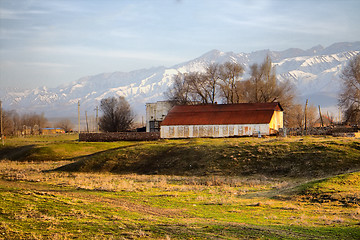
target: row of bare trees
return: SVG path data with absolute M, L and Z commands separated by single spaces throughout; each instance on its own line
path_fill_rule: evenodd
M 27 135 L 38 134 L 40 133 L 42 128 L 45 127 L 48 122 L 44 115 L 45 114 L 28 113 L 20 115 L 14 110 L 9 110 L 11 111 L 3 111 L 3 126 L 4 134 L 7 135 L 22 135 L 20 134 Z
M 48 120 L 43 113 L 39 114 L 35 113 L 31 113 L 19 114 L 14 110 L 9 110 L 7 111 L 3 111 L 2 118 L 3 116 L 3 127 L 4 135 L 10 136 L 29 135 L 34 135 L 41 134 L 43 128 L 49 127 L 52 125 L 57 128 L 60 128 L 67 132 L 71 131 L 73 127 L 71 120 L 67 118 L 60 119 L 56 122 L 54 124 L 50 124 Z
M 215 63 L 208 65 L 203 73 L 198 72 L 180 73 L 174 77 L 174 86 L 166 93 L 168 100 L 178 104 L 192 104 L 196 103 L 213 104 L 219 100 L 223 103 L 228 104 L 249 102 L 247 103 L 264 102 L 280 102 L 285 108 L 293 104 L 295 97 L 295 93 L 293 85 L 289 81 L 283 82 L 277 81 L 275 69 L 272 65 L 270 57 L 266 57 L 263 63 L 259 64 L 254 64 L 250 66 L 250 78 L 246 79 L 242 79 L 244 72 L 243 66 L 237 63 L 231 62 L 226 62 L 223 64 L 217 64 Z
M 214 63 L 209 65 L 205 68 L 205 72 L 193 72 L 176 75 L 174 79 L 174 85 L 170 88 L 166 94 L 169 101 L 171 101 L 175 104 L 195 104 L 199 103 L 208 104 L 215 104 L 218 100 L 225 104 L 242 103 L 275 102 L 280 102 L 287 113 L 285 121 L 295 127 L 299 125 L 296 119 L 296 114 L 291 114 L 292 109 L 303 107 L 295 102 L 296 94 L 293 86 L 289 81 L 281 82 L 277 80 L 275 68 L 272 64 L 271 58 L 267 56 L 262 64 L 254 64 L 250 66 L 250 77 L 247 79 L 243 79 L 244 71 L 244 67 L 238 63 L 230 62 L 226 62 L 223 64 L 218 64 Z
M 3 117 L 4 135 L 34 135 L 42 133 L 42 129 L 51 125 L 54 125 L 54 127 L 63 129 L 66 133 L 72 131 L 73 125 L 70 119 L 66 118 L 60 119 L 55 124 L 50 124 L 43 114 L 37 114 L 35 113 L 19 115 L 14 109 L 9 111 L 3 111 Z M 133 123 L 134 119 L 134 115 L 129 104 L 124 97 L 120 96 L 121 97 L 110 97 L 101 100 L 100 109 L 103 113 L 99 121 L 99 125 L 102 131 L 109 132 L 120 132 L 129 130 Z
M 272 63 L 271 59 L 268 55 L 261 64 L 254 64 L 249 67 L 249 77 L 243 80 L 244 71 L 244 67 L 238 63 L 228 62 L 221 64 L 214 63 L 207 66 L 203 72 L 178 73 L 174 78 L 174 84 L 166 93 L 167 99 L 175 104 L 214 104 L 219 101 L 225 104 L 242 103 L 280 102 L 285 112 L 284 119 L 286 127 L 293 128 L 301 128 L 319 126 L 324 126 L 325 121 L 327 125 L 333 122 L 333 117 L 321 114 L 317 107 L 311 104 L 305 108 L 305 105 L 298 102 L 296 91 L 294 86 L 288 81 L 281 82 L 277 80 L 275 68 Z M 360 59 L 359 55 L 355 59 L 351 60 L 349 64 L 343 71 L 342 78 L 345 82 L 344 90 L 341 96 L 341 106 L 346 109 L 345 113 L 346 119 L 360 120 L 360 76 L 359 71 Z

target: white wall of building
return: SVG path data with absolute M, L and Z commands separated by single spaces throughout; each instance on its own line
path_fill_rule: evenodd
M 168 113 L 172 107 L 172 105 L 170 102 L 166 101 L 159 101 L 155 103 L 147 103 L 146 106 L 146 132 L 150 132 L 150 121 L 157 121 L 159 122 L 163 121 L 165 117 Z
M 263 135 L 269 135 L 270 133 L 269 128 L 269 124 L 244 124 L 242 125 L 188 125 L 166 126 L 161 126 L 160 133 L 161 138 L 185 138 L 208 137 L 220 137 L 243 136 L 251 136 L 260 134 Z

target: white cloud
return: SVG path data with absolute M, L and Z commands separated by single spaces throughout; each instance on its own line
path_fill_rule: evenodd
M 95 48 L 79 46 L 40 46 L 38 47 L 33 47 L 25 50 L 34 54 L 39 53 L 37 54 L 50 55 L 67 55 L 70 57 L 72 56 L 85 57 L 111 58 L 124 59 L 154 60 L 158 61 L 160 60 L 177 61 L 184 60 L 180 58 L 159 53 L 159 52 L 144 51 L 126 50 L 111 50 L 107 49 Z
M 59 63 L 49 62 L 23 62 L 24 65 L 29 66 L 38 67 L 55 68 L 68 68 L 72 67 L 72 65 Z
M 0 8 L 0 19 L 13 19 L 13 20 L 17 19 L 21 19 L 23 18 L 20 14 L 19 12 L 11 10 Z
M 6 69 L 9 77 L 16 74 L 39 80 L 38 72 L 44 73 L 42 77 L 48 81 L 49 77 L 65 80 L 100 71 L 127 71 L 154 66 L 176 64 L 196 57 L 214 48 L 229 51 L 243 51 L 247 52 L 276 47 L 280 49 L 291 47 L 307 48 L 319 44 L 325 45 L 340 41 L 354 41 L 360 38 L 358 25 L 359 15 L 357 11 L 360 1 L 314 1 L 258 0 L 254 1 L 242 0 L 227 0 L 167 1 L 124 1 L 108 0 L 104 1 L 68 0 L 0 0 L 0 60 L 13 64 L 14 71 Z M 57 71 L 63 71 L 67 76 L 53 73 Z
M 17 20 L 22 19 L 26 19 L 27 17 L 27 15 L 32 15 L 47 14 L 50 12 L 39 10 L 12 10 L 8 9 L 0 8 L 0 19 Z
M 72 65 L 68 64 L 59 63 L 53 62 L 36 62 L 16 61 L 12 61 L 6 60 L 4 61 L 0 61 L 0 68 L 3 71 L 7 70 L 11 68 L 12 70 L 17 69 L 31 69 L 43 69 L 43 71 L 47 71 L 44 69 L 52 69 L 52 71 L 56 69 L 60 70 L 73 67 Z

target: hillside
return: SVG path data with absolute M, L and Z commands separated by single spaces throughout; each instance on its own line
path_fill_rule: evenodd
M 36 138 L 36 141 L 26 142 L 22 144 L 12 145 L 10 139 L 6 146 L 0 148 L 0 159 L 8 159 L 14 161 L 36 162 L 68 160 L 73 161 L 68 165 L 63 166 L 57 170 L 76 172 L 98 172 L 150 174 L 196 176 L 216 175 L 235 176 L 263 175 L 270 177 L 305 177 L 309 178 L 330 176 L 360 169 L 360 141 L 356 140 L 328 137 L 295 137 L 286 139 L 272 138 L 267 139 L 247 138 L 203 139 L 169 140 L 164 140 L 149 142 L 125 142 L 103 143 L 90 143 L 65 140 L 47 143 L 45 138 Z
M 164 92 L 172 85 L 172 76 L 178 72 L 202 71 L 206 65 L 212 62 L 222 63 L 226 61 L 233 61 L 244 65 L 246 71 L 252 63 L 261 63 L 266 55 L 270 55 L 277 70 L 277 74 L 280 81 L 289 80 L 296 86 L 298 92 L 302 99 L 308 98 L 315 105 L 320 105 L 325 109 L 336 109 L 338 91 L 340 87 L 339 75 L 342 69 L 349 59 L 358 54 L 360 50 L 360 42 L 352 43 L 337 43 L 325 48 L 319 45 L 307 50 L 294 48 L 283 51 L 262 50 L 250 53 L 244 53 L 222 52 L 218 50 L 213 50 L 195 59 L 169 67 L 159 67 L 148 69 L 142 69 L 130 72 L 121 72 L 105 73 L 84 77 L 67 85 L 49 89 L 45 87 L 27 90 L 15 89 L 0 89 L 0 97 L 3 101 L 5 109 L 15 109 L 20 112 L 32 111 L 45 113 L 47 117 L 77 117 L 77 102 L 81 101 L 81 111 L 92 113 L 102 98 L 119 95 L 126 97 L 131 104 L 137 116 L 141 119 L 145 111 L 145 103 L 164 99 Z
M 360 143 L 335 140 L 305 138 L 303 139 L 259 141 L 240 139 L 225 140 L 221 139 L 199 139 L 172 141 L 164 141 L 153 143 L 141 144 L 107 151 L 80 159 L 76 162 L 58 169 L 64 171 L 102 172 L 147 174 L 200 176 L 209 175 L 228 175 L 233 176 L 262 175 L 270 177 L 320 177 L 337 174 L 360 169 Z
M 0 145 L 0 222 L 0 235 L 8 239 L 113 239 L 323 239 L 359 239 L 360 235 L 360 171 L 360 144 L 359 139 L 324 137 L 269 138 L 265 139 L 247 138 L 172 140 L 148 142 L 89 143 L 76 141 L 76 135 L 61 136 L 42 136 L 7 139 L 6 146 Z

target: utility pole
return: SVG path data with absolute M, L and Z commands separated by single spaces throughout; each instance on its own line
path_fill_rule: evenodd
M 85 111 L 86 123 L 87 132 L 89 132 L 88 121 L 87 115 L 87 111 Z
M 329 120 L 331 125 L 333 125 L 333 120 L 330 116 L 328 111 L 327 110 L 327 114 L 328 120 Z
M 339 124 L 342 124 L 341 113 L 341 109 L 339 107 Z
M 80 137 L 80 101 L 78 101 L 78 129 L 79 139 Z
M 0 99 L 0 117 L 1 121 L 0 119 L 1 124 L 0 129 L 1 127 L 1 133 L 2 145 L 4 145 L 4 141 L 3 126 L 3 115 L 2 106 L 2 102 Z
M 321 112 L 320 105 L 318 105 L 320 118 L 321 122 L 321 127 L 324 127 L 324 125 Z
M 98 114 L 98 107 L 97 105 L 95 111 L 96 109 L 96 132 L 99 133 L 99 129 Z
M 304 125 L 305 135 L 307 135 L 307 111 L 308 99 L 306 99 L 306 102 L 304 112 Z

